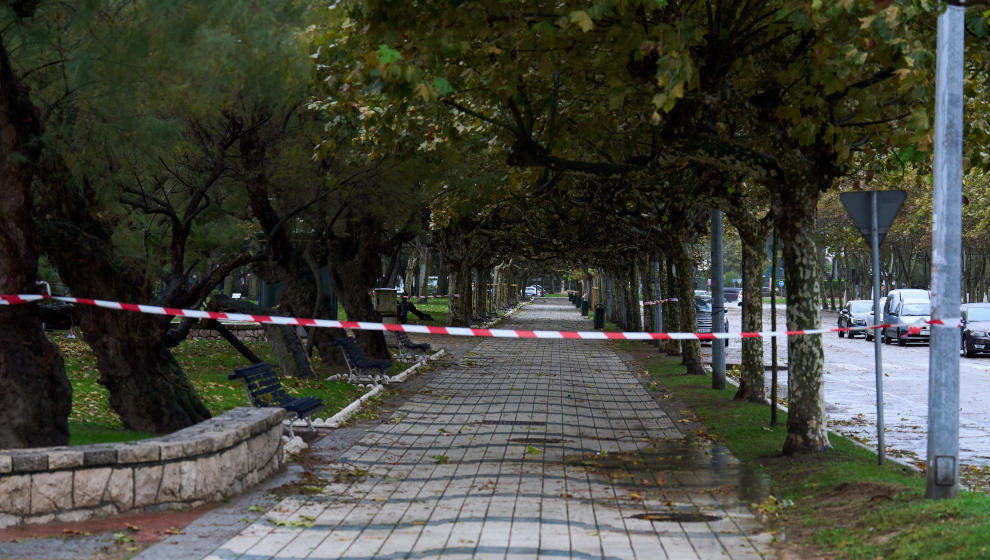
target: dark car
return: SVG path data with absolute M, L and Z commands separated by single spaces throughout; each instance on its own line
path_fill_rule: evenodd
M 708 296 L 695 296 L 696 317 L 698 328 L 698 332 L 703 333 L 708 333 L 712 332 L 712 297 Z M 723 332 L 728 332 L 729 326 L 727 318 L 724 323 L 724 328 Z M 725 340 L 726 346 L 728 346 L 728 340 Z
M 742 293 L 742 289 L 740 288 L 728 287 L 730 288 L 723 288 L 723 295 L 725 303 L 731 303 L 739 301 Z
M 850 300 L 845 304 L 840 312 L 838 319 L 838 328 L 845 328 L 866 326 L 870 318 L 870 313 L 873 309 L 873 302 L 869 300 Z M 848 334 L 849 338 L 853 338 L 859 334 L 867 335 L 862 331 L 851 331 L 847 333 L 839 331 L 838 336 L 841 338 Z
M 961 305 L 962 329 L 962 349 L 968 357 L 974 357 L 980 354 L 990 354 L 990 303 L 975 303 Z

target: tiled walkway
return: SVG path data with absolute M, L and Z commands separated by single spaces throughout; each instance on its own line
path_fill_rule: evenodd
M 734 488 L 746 477 L 731 454 L 702 442 L 687 441 L 606 342 L 490 339 L 482 341 L 457 364 L 440 373 L 428 387 L 411 398 L 388 423 L 380 424 L 345 454 L 342 462 L 324 470 L 324 479 L 288 498 L 208 557 L 221 559 L 392 558 L 760 558 L 769 554 L 769 538 L 748 508 L 742 506 Z M 566 300 L 540 300 L 511 317 L 507 328 L 587 330 L 588 324 Z M 660 521 L 633 518 L 650 512 Z

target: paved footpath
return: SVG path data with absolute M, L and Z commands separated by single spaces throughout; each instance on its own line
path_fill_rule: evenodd
M 771 556 L 770 536 L 735 494 L 744 474 L 731 454 L 706 442 L 687 440 L 606 342 L 486 339 L 406 402 L 388 422 L 374 427 L 335 464 L 322 468 L 321 481 L 289 497 L 209 555 L 210 559 L 529 558 L 759 558 Z M 565 299 L 543 299 L 522 309 L 505 324 L 506 328 L 585 330 L 589 325 Z

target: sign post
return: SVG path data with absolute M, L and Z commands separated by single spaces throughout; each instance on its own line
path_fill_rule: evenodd
M 850 216 L 870 245 L 872 266 L 873 290 L 874 327 L 883 323 L 879 305 L 880 291 L 879 262 L 879 247 L 889 228 L 906 198 L 905 191 L 891 191 L 849 192 L 840 194 L 840 200 Z M 879 465 L 885 462 L 885 450 L 882 357 L 882 350 L 880 333 L 874 331 L 875 372 L 877 420 L 878 459 Z

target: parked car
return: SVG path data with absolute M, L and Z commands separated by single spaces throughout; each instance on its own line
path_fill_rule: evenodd
M 699 296 L 695 295 L 695 300 L 697 327 L 699 333 L 708 333 L 712 332 L 712 311 L 712 298 L 709 296 Z M 724 319 L 724 332 L 728 332 L 729 328 L 728 319 Z M 724 345 L 728 346 L 728 340 L 726 340 Z
M 913 341 L 928 342 L 930 337 L 930 328 L 926 322 L 930 320 L 931 310 L 930 294 L 927 290 L 915 289 L 897 289 L 888 293 L 886 302 L 882 310 L 884 324 L 903 324 L 907 326 L 881 328 L 881 341 L 886 344 L 896 341 L 901 346 Z M 921 332 L 908 334 L 911 327 L 919 327 Z
M 725 303 L 741 302 L 742 288 L 727 287 L 729 288 L 723 288 L 723 297 Z
M 873 342 L 874 334 L 876 333 L 876 329 L 869 329 L 865 331 L 865 340 L 869 342 Z M 874 317 L 874 313 L 871 305 L 870 311 L 867 316 L 867 325 L 875 325 Z M 881 310 L 883 309 L 886 303 L 886 297 L 882 297 L 879 301 L 879 305 Z
M 962 329 L 962 349 L 967 357 L 974 357 L 980 354 L 990 354 L 990 303 L 973 303 L 961 305 Z
M 870 314 L 873 309 L 873 302 L 869 300 L 850 300 L 845 304 L 840 312 L 837 323 L 839 328 L 847 328 L 867 325 L 871 316 Z M 839 337 L 841 338 L 848 334 L 849 338 L 853 338 L 861 332 L 859 331 L 851 331 L 847 333 L 843 332 L 838 333 Z
M 533 297 L 537 296 L 539 291 L 537 287 L 535 286 L 527 286 L 524 290 L 525 295 L 529 297 Z

